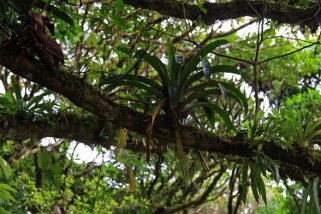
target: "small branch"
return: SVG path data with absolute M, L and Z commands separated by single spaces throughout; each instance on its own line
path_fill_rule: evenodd
M 279 58 L 285 57 L 293 54 L 308 48 L 313 46 L 316 45 L 320 44 L 320 41 L 316 41 L 318 42 L 315 42 L 309 45 L 303 47 L 291 52 L 281 55 L 269 58 L 265 60 L 258 62 L 258 66 L 259 65 L 266 62 Z
M 237 61 L 246 63 L 252 65 L 253 65 L 253 61 L 252 63 L 251 61 L 239 58 L 226 55 L 218 53 L 219 52 L 215 52 L 213 51 L 212 53 L 218 56 L 230 59 Z

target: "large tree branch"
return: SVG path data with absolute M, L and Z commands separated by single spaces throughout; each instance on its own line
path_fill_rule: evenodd
M 0 114 L 0 140 L 22 140 L 31 138 L 40 139 L 47 137 L 62 138 L 67 138 L 87 144 L 100 144 L 109 143 L 109 141 L 103 139 L 102 135 L 106 136 L 111 134 L 107 132 L 113 132 L 116 130 L 111 128 L 109 129 L 105 129 L 107 124 L 104 120 L 100 120 L 96 117 L 92 116 L 84 116 L 80 117 L 75 114 L 66 113 L 39 115 L 24 112 L 20 112 L 14 115 L 3 113 Z
M 41 139 L 47 137 L 61 138 L 78 141 L 90 146 L 94 145 L 95 146 L 99 145 L 108 149 L 112 146 L 116 146 L 114 136 L 118 128 L 109 123 L 93 115 L 83 115 L 68 113 L 46 114 L 42 115 L 24 112 L 20 112 L 14 115 L 4 113 L 0 113 L 0 141 L 12 140 Z M 308 174 L 301 172 L 298 167 L 287 164 L 280 164 L 280 175 L 285 178 L 290 177 L 291 179 L 305 183 L 305 178 Z M 127 141 L 126 149 L 143 152 L 145 151 L 145 146 L 141 143 Z M 152 152 L 157 153 L 164 152 L 164 147 L 158 147 L 152 150 Z M 231 161 L 236 161 L 233 157 Z
M 49 137 L 72 140 L 83 143 L 90 146 L 95 146 L 99 145 L 107 149 L 108 149 L 112 146 L 116 146 L 114 138 L 115 134 L 119 128 L 93 115 L 80 115 L 69 113 L 46 114 L 42 115 L 25 112 L 20 112 L 14 115 L 5 113 L 0 113 L 0 141 L 13 140 L 40 139 L 47 137 Z M 125 148 L 135 151 L 144 151 L 145 149 L 143 144 L 128 142 Z
M 64 71 L 54 72 L 47 68 L 39 61 L 29 56 L 17 47 L 13 47 L 15 51 L 3 49 L 5 48 L 0 49 L 0 64 L 8 68 L 14 73 L 63 95 L 78 106 L 90 112 L 104 120 L 137 133 L 144 135 L 150 116 L 113 102 L 105 95 L 100 91 L 87 84 L 82 79 Z M 251 157 L 255 156 L 255 149 L 251 148 L 246 138 L 241 139 L 226 137 L 220 137 L 210 133 L 206 133 L 196 128 L 184 126 L 179 126 L 177 129 L 180 135 L 181 140 L 186 148 L 193 148 L 229 155 L 236 155 L 244 157 Z M 274 160 L 277 160 L 301 168 L 301 170 L 315 173 L 320 175 L 321 161 L 321 153 L 302 148 L 284 149 L 275 143 L 262 141 L 263 148 L 263 152 Z M 175 136 L 166 120 L 164 116 L 158 116 L 155 121 L 154 125 L 153 136 L 164 144 L 171 143 L 176 143 L 172 136 Z
M 205 13 L 196 5 L 184 4 L 177 0 L 172 1 L 166 0 L 124 0 L 125 3 L 132 6 L 156 11 L 164 15 L 182 19 L 197 20 L 201 18 L 209 25 L 214 23 L 218 20 L 225 20 L 247 16 L 254 17 L 262 17 L 283 23 L 305 25 L 315 29 L 321 21 L 320 10 L 320 5 L 316 4 L 313 6 L 308 8 L 298 7 L 286 4 L 285 1 L 270 1 L 266 4 L 263 0 L 252 1 L 246 0 L 235 0 L 231 2 L 223 3 L 210 3 L 208 2 L 204 3 L 204 8 L 208 11 Z

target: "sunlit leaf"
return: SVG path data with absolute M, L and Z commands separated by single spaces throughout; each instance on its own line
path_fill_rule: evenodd
M 0 200 L 3 201 L 13 201 L 14 199 L 13 195 L 11 194 L 15 192 L 15 189 L 14 189 L 9 185 L 2 183 L 0 183 Z
M 46 90 L 46 91 L 39 95 L 32 97 L 28 103 L 27 103 L 25 108 L 28 110 L 29 109 L 34 105 L 37 106 L 38 103 L 46 96 L 52 93 L 50 91 Z

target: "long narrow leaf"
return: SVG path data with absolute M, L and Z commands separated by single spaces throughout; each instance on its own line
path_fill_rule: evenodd
M 31 98 L 29 102 L 27 104 L 25 108 L 28 110 L 28 108 L 29 110 L 31 106 L 35 104 L 36 106 L 42 99 L 42 98 L 52 93 L 48 90 L 46 90 L 46 91 L 39 95 Z
M 184 102 L 190 102 L 194 99 L 198 98 L 204 94 L 205 96 L 209 96 L 212 90 L 208 90 L 208 92 L 205 92 L 204 88 L 215 88 L 219 88 L 222 93 L 221 87 L 223 86 L 225 90 L 226 96 L 235 99 L 244 109 L 245 113 L 249 112 L 248 111 L 248 105 L 247 98 L 236 88 L 231 84 L 212 80 L 205 83 L 197 85 L 184 92 L 189 95 Z M 179 96 L 181 101 L 182 101 L 184 97 L 184 94 Z M 215 89 L 214 90 L 212 95 L 216 94 L 217 90 Z
M 264 182 L 262 178 L 261 174 L 259 170 L 256 170 L 256 176 L 258 189 L 263 199 L 263 200 L 267 206 L 267 204 L 266 191 Z
M 175 107 L 177 106 L 179 102 L 177 88 L 175 85 L 175 82 L 174 84 L 169 86 L 168 96 L 169 96 L 170 105 Z
M 11 94 L 7 92 L 7 93 L 1 96 L 0 99 L 0 106 L 2 106 L 6 108 L 6 107 L 11 105 L 14 104 L 14 100 Z
M 321 120 L 319 118 L 319 120 L 311 122 L 308 123 L 307 127 L 304 132 L 304 140 L 307 142 L 311 141 L 311 140 L 320 135 L 321 135 L 321 130 L 319 129 L 318 131 L 318 129 L 321 124 Z
M 16 76 L 11 76 L 11 82 L 13 86 L 16 97 L 16 101 L 20 110 L 24 109 L 23 108 L 23 101 L 21 93 L 21 88 L 16 78 L 14 77 Z
M 219 46 L 228 42 L 227 40 L 217 40 L 211 43 L 210 43 L 202 48 L 185 64 L 180 77 L 179 85 L 183 85 L 186 80 L 190 74 L 194 71 L 197 65 L 200 62 L 201 58 L 199 57 L 204 57 L 209 53 Z
M 111 76 L 102 80 L 100 83 L 100 86 L 117 82 L 121 81 L 134 80 L 145 84 L 160 91 L 164 90 L 163 89 L 161 85 L 156 82 L 156 81 L 143 76 L 137 76 L 129 74 L 125 74 L 127 75 L 119 75 Z
M 192 102 L 194 100 L 198 100 L 203 98 L 207 98 L 206 99 L 212 96 L 220 96 L 221 92 L 222 91 L 218 88 L 215 89 L 205 90 L 204 90 L 198 93 L 193 93 L 191 94 L 187 97 L 186 98 L 183 102 L 181 102 L 182 104 L 180 105 L 184 106 L 187 105 L 187 104 Z
M 317 214 L 320 214 L 321 212 L 319 202 L 319 200 L 320 202 L 318 193 L 319 185 L 319 179 L 318 177 L 314 179 L 312 189 L 313 189 L 314 203 L 316 211 Z
M 226 99 L 227 99 L 227 95 L 226 90 L 224 86 L 225 85 L 221 85 L 223 84 L 218 83 L 220 89 L 222 93 L 223 98 Z
M 256 201 L 259 202 L 259 197 L 257 184 L 256 171 L 256 167 L 251 165 L 250 167 L 251 169 L 250 175 L 251 179 L 251 185 L 253 194 Z
M 167 49 L 168 65 L 169 76 L 171 81 L 175 81 L 178 82 L 178 78 L 180 73 L 180 66 L 177 62 L 175 56 L 175 51 L 174 47 L 172 43 L 168 43 L 167 45 Z M 177 87 L 176 85 L 175 87 Z
M 321 120 L 319 119 L 315 121 L 309 121 L 305 130 L 305 136 L 309 136 L 313 134 L 312 133 L 321 125 Z
M 236 98 L 237 102 L 238 100 L 239 102 L 243 107 L 246 114 L 248 111 L 248 105 L 247 98 L 236 88 L 232 85 L 228 83 L 220 82 L 219 83 L 223 85 L 227 92 L 231 93 L 235 95 L 234 98 Z
M 235 128 L 226 111 L 222 109 L 222 108 L 215 104 L 207 103 L 200 102 L 200 103 L 196 104 L 199 106 L 206 107 L 210 108 L 221 117 L 224 121 L 226 125 L 229 130 L 235 130 Z
M 166 70 L 166 66 L 162 63 L 160 59 L 154 56 L 149 55 L 146 51 L 141 50 L 133 51 L 129 49 L 125 48 L 118 48 L 118 50 L 127 54 L 129 54 L 133 57 L 137 58 L 142 59 L 153 67 L 157 72 L 161 79 L 163 87 L 166 88 L 168 88 L 169 82 L 169 78 Z
M 121 81 L 115 82 L 107 86 L 104 90 L 107 92 L 109 92 L 118 87 L 123 86 L 127 86 L 134 87 L 145 90 L 147 92 L 155 96 L 160 98 L 163 97 L 163 96 L 160 91 L 147 85 L 140 82 L 139 82 L 132 80 L 127 80 L 125 81 Z
M 272 161 L 272 162 L 274 169 L 274 174 L 275 180 L 277 183 L 278 184 L 280 179 L 279 168 L 279 166 L 275 163 Z
M 197 92 L 202 91 L 207 88 L 219 88 L 218 81 L 214 80 L 210 80 L 210 81 L 195 85 L 196 86 L 191 86 L 189 89 L 185 90 L 185 94 L 188 94 Z
M 220 88 L 216 88 L 214 89 L 204 90 L 197 93 L 191 93 L 181 104 L 181 106 L 184 106 L 196 99 L 203 98 L 203 97 L 205 98 L 213 96 L 220 96 L 222 92 Z M 243 103 L 240 99 L 241 98 L 228 90 L 227 91 L 226 89 L 225 94 L 227 98 L 231 98 L 235 100 L 236 100 L 242 107 Z
M 160 59 L 156 57 L 150 55 L 141 50 L 137 50 L 133 56 L 138 58 L 143 56 L 144 61 L 145 61 L 152 66 L 158 73 L 162 81 L 163 86 L 166 88 L 168 87 L 169 79 L 166 69 L 166 66 L 162 63 Z
M 35 111 L 42 112 L 46 109 L 52 109 L 52 108 L 54 104 L 51 102 L 44 102 L 46 103 L 37 104 L 29 108 L 30 111 Z
M 8 162 L 1 156 L 0 157 L 0 169 L 2 173 L 2 175 L 3 175 L 8 178 L 9 177 L 12 175 L 12 170 Z
M 307 202 L 308 196 L 311 191 L 312 186 L 312 182 L 310 182 L 307 187 L 304 191 L 303 197 L 302 199 L 301 212 L 299 213 L 304 214 L 305 214 Z
M 203 109 L 206 115 L 206 117 L 208 121 L 212 128 L 214 128 L 215 120 L 215 115 L 213 114 L 215 114 L 213 110 L 211 108 L 207 107 L 203 107 Z
M 213 114 L 215 114 L 212 108 L 205 106 L 203 106 L 203 109 L 206 115 L 208 121 L 211 126 L 212 127 L 214 128 L 215 119 L 215 115 Z M 196 99 L 199 101 L 197 102 L 203 103 L 201 102 L 208 103 L 210 104 L 208 100 L 206 99 L 208 98 L 203 97 Z
M 21 89 L 18 82 L 17 83 L 17 78 L 16 80 L 15 76 L 11 76 L 11 82 L 13 86 L 17 101 L 22 101 L 21 90 Z
M 247 79 L 248 77 L 247 73 L 243 72 L 236 68 L 232 66 L 228 65 L 218 65 L 216 66 L 212 66 L 211 69 L 211 74 L 222 73 L 228 73 L 235 74 L 243 76 L 242 77 Z M 193 82 L 194 83 L 199 80 L 203 78 L 203 72 L 201 71 L 195 74 L 191 75 L 185 82 L 185 88 L 190 86 Z
M 235 180 L 236 166 L 236 162 L 233 167 L 233 170 L 232 170 L 229 182 L 229 190 L 231 191 L 233 187 L 233 184 Z

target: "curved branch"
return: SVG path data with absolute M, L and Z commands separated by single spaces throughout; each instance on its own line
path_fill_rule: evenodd
M 267 4 L 263 0 L 250 1 L 250 5 L 243 1 L 235 0 L 231 2 L 221 3 L 213 3 L 205 2 L 203 6 L 208 13 L 204 13 L 197 5 L 188 4 L 184 4 L 177 0 L 172 1 L 156 0 L 124 0 L 124 3 L 137 8 L 142 8 L 158 12 L 164 15 L 182 19 L 197 20 L 200 18 L 204 20 L 206 24 L 210 25 L 219 20 L 224 20 L 243 17 L 245 16 L 256 17 L 264 17 L 282 23 L 286 23 L 296 25 L 305 25 L 311 27 L 312 29 L 316 29 L 321 20 L 320 7 L 318 4 L 308 8 L 298 7 L 293 6 L 281 1 L 271 1 Z

